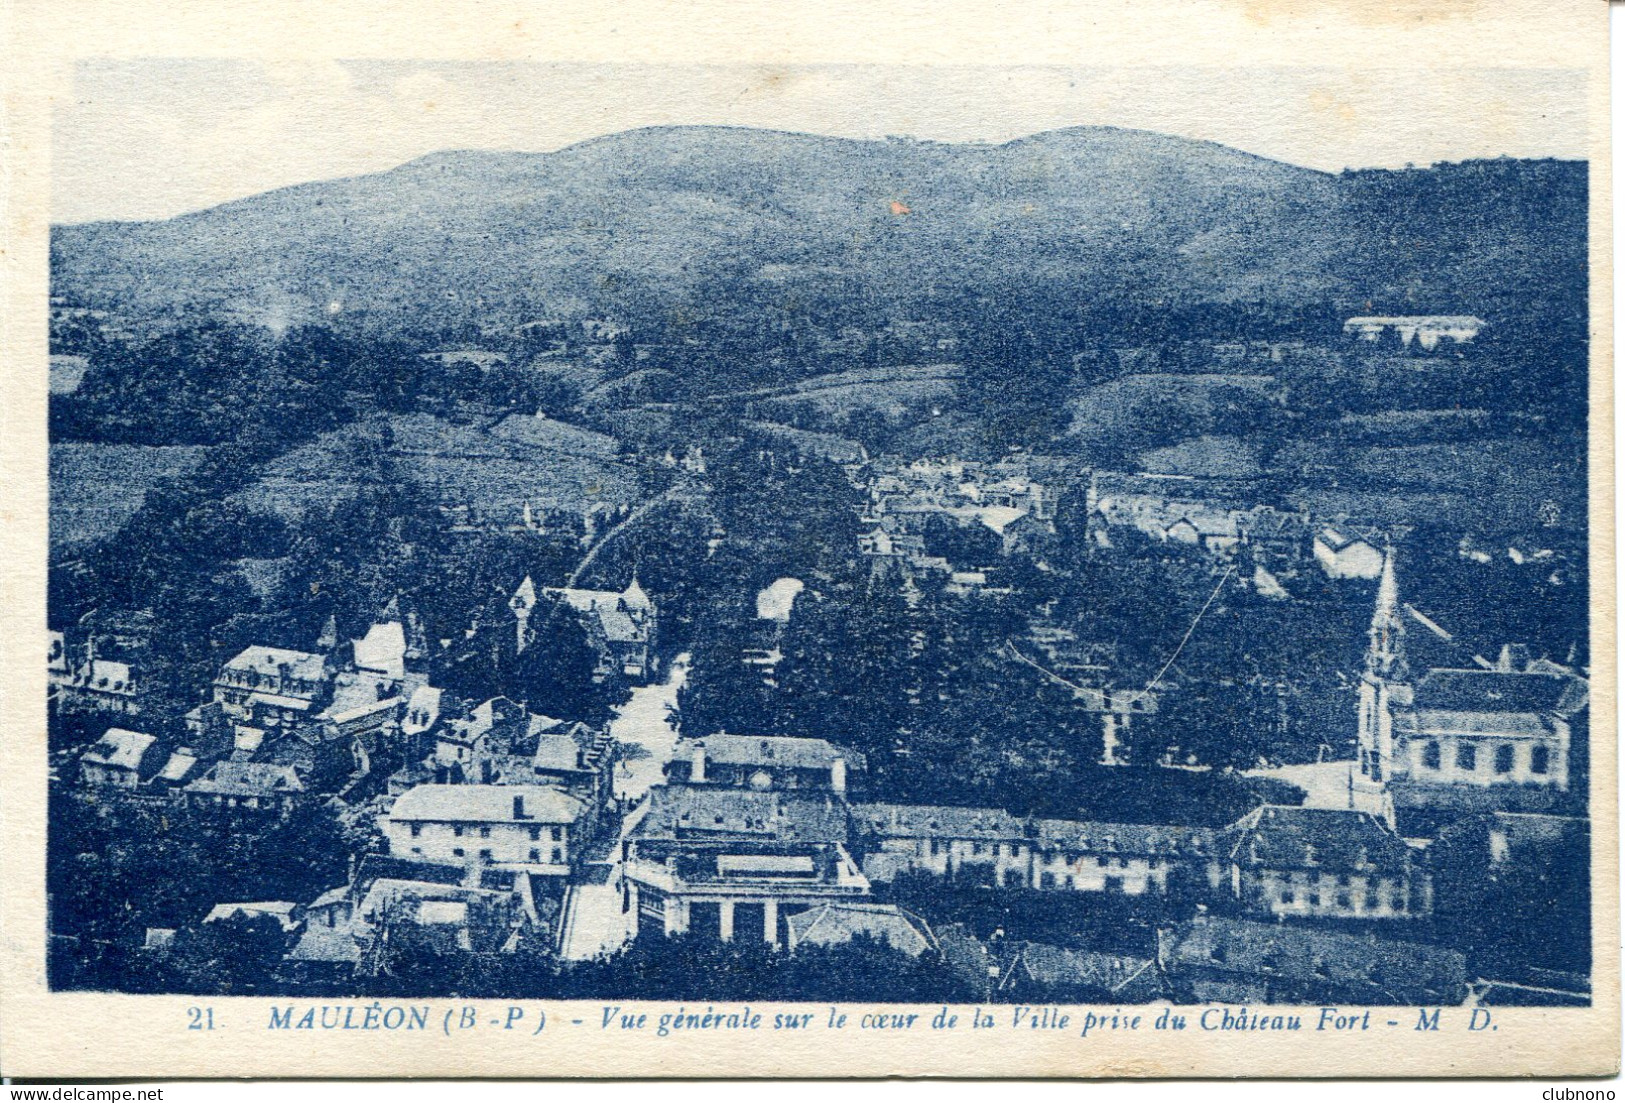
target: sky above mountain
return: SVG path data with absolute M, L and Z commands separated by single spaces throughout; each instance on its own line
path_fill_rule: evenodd
M 279 64 L 226 60 L 101 61 L 83 63 L 55 115 L 53 131 L 53 221 L 165 218 L 287 185 L 384 170 L 444 148 L 549 152 L 606 133 L 659 124 L 726 124 L 859 138 L 901 135 L 947 142 L 1003 142 L 1047 129 L 1110 124 L 1212 141 L 1266 157 L 1326 171 L 1497 156 L 1581 158 L 1587 149 L 1583 75 L 1572 71 L 1459 69 L 1405 70 L 1290 69 L 820 66 L 643 66 L 513 63 L 328 62 Z

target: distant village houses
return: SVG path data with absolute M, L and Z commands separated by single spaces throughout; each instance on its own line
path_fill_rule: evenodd
M 1386 338 L 1396 340 L 1401 347 L 1410 348 L 1413 344 L 1424 351 L 1433 351 L 1442 345 L 1465 345 L 1470 343 L 1487 327 L 1484 319 L 1468 315 L 1418 315 L 1414 316 L 1362 316 L 1349 318 L 1343 325 L 1344 333 L 1362 342 L 1376 343 Z
M 51 705 L 65 712 L 99 711 L 132 716 L 139 713 L 136 678 L 130 664 L 97 655 L 95 640 L 91 637 L 78 646 L 71 646 L 64 632 L 52 631 L 48 633 L 47 682 Z

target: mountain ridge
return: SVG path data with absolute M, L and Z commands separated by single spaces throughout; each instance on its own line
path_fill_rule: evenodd
M 648 127 L 597 137 L 547 153 L 447 149 L 380 172 L 297 184 L 160 221 L 79 223 L 52 227 L 53 294 L 139 316 L 199 310 L 252 320 L 269 317 L 387 331 L 416 331 L 429 316 L 446 324 L 514 325 L 533 317 L 608 315 L 634 319 L 717 309 L 726 299 L 880 316 L 912 313 L 964 294 L 1173 303 L 1260 301 L 1289 309 L 1330 298 L 1470 310 L 1450 249 L 1508 253 L 1506 210 L 1527 222 L 1553 205 L 1543 191 L 1573 189 L 1572 173 L 1527 171 L 1513 186 L 1531 193 L 1482 196 L 1485 211 L 1427 210 L 1407 255 L 1371 263 L 1385 243 L 1365 240 L 1372 212 L 1354 174 L 1333 175 L 1200 140 L 1116 127 L 1070 127 L 993 144 L 843 138 L 741 127 Z M 1537 248 L 1555 242 L 1549 225 L 1522 233 Z

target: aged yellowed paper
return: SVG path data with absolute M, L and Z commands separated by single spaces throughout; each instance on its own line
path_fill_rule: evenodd
M 0 696 L 0 1071 L 11 1077 L 1606 1076 L 1620 1067 L 1607 5 L 1588 0 L 1221 0 L 989 5 L 491 3 L 13 4 L 6 8 Z

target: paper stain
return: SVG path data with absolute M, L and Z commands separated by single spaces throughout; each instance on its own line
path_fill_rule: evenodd
M 783 93 L 797 78 L 792 69 L 782 66 L 766 66 L 760 68 L 753 77 L 729 103 L 736 104 L 747 98 L 759 98 Z
M 890 202 L 890 213 L 896 216 L 902 216 L 912 214 L 911 208 L 899 200 L 894 200 Z
M 1495 0 L 1234 0 L 1249 21 L 1266 24 L 1284 20 L 1307 18 L 1322 20 L 1329 16 L 1341 16 L 1352 22 L 1376 26 L 1384 25 L 1413 26 L 1472 17 L 1495 10 Z
M 1308 102 L 1310 109 L 1318 115 L 1335 116 L 1339 121 L 1352 122 L 1358 117 L 1359 112 L 1352 102 L 1323 89 L 1315 89 L 1309 93 Z

